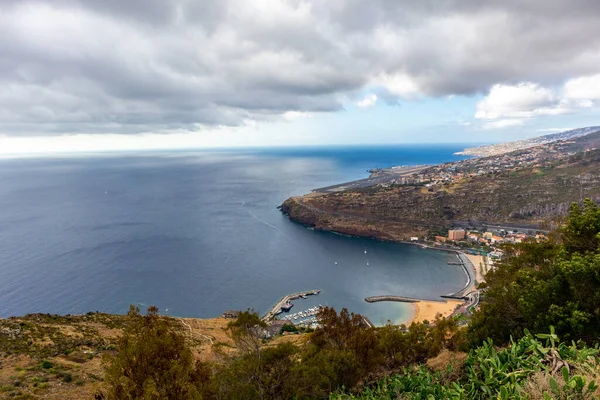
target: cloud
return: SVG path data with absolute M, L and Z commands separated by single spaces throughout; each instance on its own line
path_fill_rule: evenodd
M 514 85 L 497 84 L 492 87 L 486 97 L 477 103 L 474 117 L 484 121 L 483 125 L 484 129 L 493 129 L 524 125 L 526 120 L 535 117 L 574 113 L 584 108 L 593 107 L 600 99 L 600 74 L 596 75 L 584 76 L 568 80 L 562 87 L 555 89 L 546 88 L 534 83 L 525 82 Z
M 356 103 L 357 106 L 361 108 L 368 108 L 372 107 L 376 104 L 378 99 L 377 95 L 373 94 L 370 94 L 365 97 L 361 100 Z
M 5 0 L 0 3 L 0 135 L 56 135 L 68 133 L 123 133 L 193 131 L 213 126 L 244 126 L 253 122 L 287 120 L 291 116 L 343 110 L 345 101 L 368 89 L 389 104 L 401 99 L 487 93 L 492 88 L 517 87 L 519 82 L 536 82 L 539 87 L 516 88 L 533 104 L 534 115 L 547 115 L 562 109 L 542 88 L 559 86 L 568 81 L 565 91 L 572 100 L 583 94 L 587 83 L 576 79 L 597 74 L 600 63 L 600 27 L 596 17 L 600 12 L 600 2 L 589 0 L 478 1 L 448 0 L 444 1 L 374 0 L 368 3 L 355 0 L 258 0 L 244 3 L 231 0 L 128 0 Z M 490 100 L 482 109 L 489 121 L 510 118 L 519 113 L 527 113 L 527 103 L 516 109 Z
M 475 119 L 485 120 L 483 125 L 484 129 L 495 129 L 525 125 L 525 119 L 541 116 L 557 115 L 570 113 L 574 111 L 569 102 L 558 95 L 552 90 L 533 83 L 526 82 L 515 85 L 508 85 L 498 84 L 493 86 L 487 96 L 476 105 Z
M 572 79 L 566 82 L 564 88 L 564 94 L 565 98 L 579 102 L 580 105 L 584 107 L 588 107 L 592 106 L 594 102 L 600 101 L 600 74 L 588 76 Z
M 515 85 L 508 85 L 498 84 L 493 86 L 487 96 L 477 104 L 476 109 L 475 118 L 482 119 L 515 118 L 528 118 L 541 115 L 554 115 L 568 112 L 557 95 L 552 90 L 545 88 L 533 83 L 522 83 Z
M 312 114 L 308 112 L 291 111 L 287 111 L 282 114 L 283 119 L 288 121 L 292 121 L 303 118 L 307 118 L 311 116 Z

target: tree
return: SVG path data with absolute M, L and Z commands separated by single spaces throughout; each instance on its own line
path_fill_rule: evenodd
M 139 309 L 132 305 L 127 315 L 128 319 L 124 333 L 118 342 L 118 351 L 116 355 L 106 357 L 103 361 L 105 372 L 105 381 L 108 387 L 108 398 L 113 399 L 201 399 L 208 389 L 211 376 L 210 370 L 207 365 L 194 361 L 192 353 L 185 341 L 184 336 L 175 329 L 172 319 L 159 316 L 157 307 L 149 307 L 145 316 L 140 315 Z
M 267 326 L 267 324 L 259 318 L 258 314 L 251 310 L 247 310 L 239 314 L 236 320 L 228 324 L 228 330 L 231 332 L 232 338 L 241 352 L 246 354 L 251 353 L 260 358 L 261 337 L 264 330 Z
M 559 231 L 562 235 L 562 239 L 566 250 L 571 253 L 576 252 L 582 253 L 598 251 L 600 243 L 600 210 L 593 200 L 589 199 L 584 200 L 583 208 L 576 203 L 571 204 L 569 216 L 566 220 L 564 225 Z
M 522 336 L 525 328 L 535 332 L 546 332 L 554 325 L 558 334 L 565 339 L 581 339 L 591 342 L 597 339 L 600 329 L 600 209 L 591 199 L 585 199 L 583 208 L 576 204 L 571 205 L 570 212 L 564 223 L 552 237 L 558 239 L 538 243 L 533 241 L 505 247 L 506 255 L 497 269 L 486 276 L 487 284 L 481 309 L 473 315 L 469 329 L 469 337 L 473 339 L 473 344 L 479 344 L 489 336 L 497 343 L 506 343 L 511 336 L 515 338 Z

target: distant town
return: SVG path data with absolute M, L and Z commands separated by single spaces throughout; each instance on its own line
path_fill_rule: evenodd
M 388 187 L 392 185 L 422 185 L 428 188 L 441 185 L 453 183 L 459 180 L 476 176 L 492 174 L 505 171 L 512 172 L 522 168 L 536 167 L 544 168 L 559 160 L 565 159 L 577 153 L 575 150 L 570 151 L 571 147 L 577 143 L 573 140 L 549 143 L 517 151 L 486 157 L 469 159 L 441 164 L 422 169 L 416 172 L 396 177 L 391 175 L 400 168 L 395 166 L 389 169 L 375 171 L 373 176 L 389 175 L 391 179 L 386 182 L 378 183 L 379 187 Z M 592 151 L 596 147 L 588 149 Z
M 482 232 L 473 230 L 459 229 L 450 229 L 446 235 L 429 235 L 426 237 L 411 237 L 410 241 L 416 244 L 421 243 L 436 247 L 453 247 L 472 254 L 478 254 L 486 257 L 487 269 L 493 269 L 495 263 L 502 258 L 504 253 L 501 247 L 502 244 L 521 243 L 526 240 L 535 240 L 539 242 L 547 240 L 547 236 L 541 232 L 532 233 L 531 231 L 520 232 L 516 231 L 508 231 L 504 229 L 492 230 Z

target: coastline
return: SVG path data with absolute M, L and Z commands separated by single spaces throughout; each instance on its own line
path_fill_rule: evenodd
M 437 315 L 439 314 L 443 317 L 447 317 L 451 315 L 460 304 L 461 306 L 464 302 L 460 300 L 448 300 L 444 302 L 423 300 L 416 303 L 410 303 L 412 310 L 412 315 L 410 319 L 403 324 L 408 325 L 414 322 L 417 323 L 422 322 L 426 320 L 430 322 L 434 321 Z
M 452 248 L 441 246 L 433 246 L 419 242 L 414 242 L 403 240 L 391 240 L 374 237 L 368 237 L 348 234 L 331 231 L 326 231 L 328 233 L 350 237 L 365 238 L 383 242 L 393 243 L 417 246 L 425 250 L 431 250 L 444 251 L 448 253 L 453 253 L 460 257 L 462 262 L 461 267 L 467 278 L 465 285 L 459 290 L 453 293 L 440 295 L 450 297 L 467 294 L 475 289 L 476 285 L 484 281 L 478 279 L 479 272 L 475 265 L 480 263 L 485 264 L 482 256 L 470 254 L 460 249 Z M 414 322 L 421 322 L 425 320 L 434 321 L 437 314 L 447 317 L 453 314 L 458 305 L 466 304 L 465 300 L 453 298 L 445 298 L 440 301 L 428 300 L 418 300 L 415 302 L 402 302 L 410 306 L 411 314 L 408 318 L 398 321 L 399 326 L 402 324 L 409 325 Z
M 424 300 L 414 303 L 409 303 L 412 310 L 412 316 L 403 324 L 408 325 L 414 322 L 421 322 L 425 320 L 433 321 L 438 313 L 445 317 L 447 317 L 453 314 L 457 307 L 466 303 L 465 301 L 456 299 L 447 299 L 443 303 L 435 301 L 430 301 Z M 463 289 L 457 293 L 462 292 L 467 293 L 475 289 L 476 283 L 478 284 L 485 281 L 485 265 L 483 256 L 469 254 L 455 250 L 451 250 L 464 255 L 469 264 L 462 267 L 472 269 L 476 277 L 469 280 Z M 484 272 L 480 273 L 475 264 L 481 264 Z

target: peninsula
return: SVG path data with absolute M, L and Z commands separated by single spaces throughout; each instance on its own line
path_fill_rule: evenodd
M 510 234 L 517 232 L 529 235 L 542 231 L 566 214 L 572 201 L 578 202 L 587 197 L 600 201 L 600 137 L 600 130 L 587 129 L 585 135 L 565 140 L 559 140 L 499 155 L 470 159 L 417 169 L 406 174 L 396 175 L 392 169 L 377 171 L 359 185 L 346 182 L 341 190 L 317 189 L 308 195 L 288 198 L 280 208 L 290 219 L 318 230 L 398 242 L 424 238 L 434 239 L 452 229 L 462 229 L 482 232 L 495 230 Z M 485 240 L 493 245 L 491 236 Z

